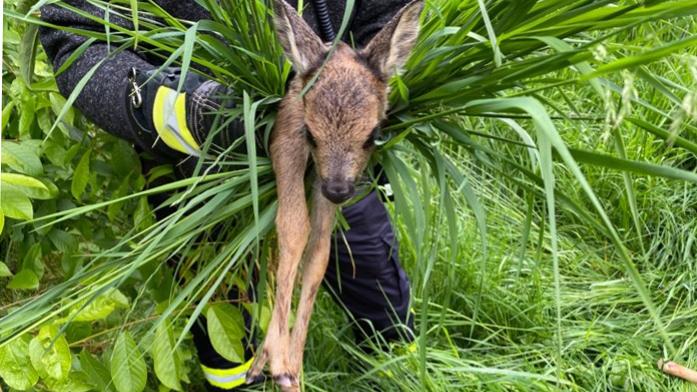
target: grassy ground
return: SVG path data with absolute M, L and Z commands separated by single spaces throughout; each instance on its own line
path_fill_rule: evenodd
M 580 391 L 697 391 L 697 387 L 661 374 L 655 363 L 667 353 L 637 292 L 625 274 L 614 247 L 581 217 L 561 211 L 558 216 L 561 337 L 556 334 L 557 320 L 548 232 L 541 231 L 545 218 L 538 205 L 532 207 L 534 220 L 527 222 L 529 203 L 525 193 L 500 181 L 497 175 L 481 170 L 463 153 L 459 160 L 485 204 L 488 224 L 486 255 L 472 211 L 465 205 L 457 205 L 459 250 L 454 257 L 450 252 L 448 239 L 441 224 L 434 224 L 426 241 L 433 252 L 433 272 L 427 280 L 423 274 L 427 260 L 417 257 L 409 243 L 403 243 L 402 260 L 411 277 L 418 332 L 418 351 L 411 353 L 402 351 L 365 355 L 352 344 L 346 321 L 325 292 L 315 317 L 305 363 L 308 390 L 355 390 L 448 391 L 452 390 L 523 391 L 575 390 Z M 613 170 L 589 169 L 584 170 L 633 255 L 678 352 L 673 359 L 695 369 L 697 360 L 697 187 L 692 184 L 631 174 L 640 225 L 637 233 L 624 188 L 622 175 Z M 544 94 L 543 98 L 558 105 L 559 112 L 572 116 L 596 116 L 594 121 L 560 120 L 557 124 L 569 145 L 613 152 L 611 116 L 652 116 L 651 112 L 636 102 L 643 102 L 673 113 L 673 120 L 681 116 L 675 105 L 653 91 L 644 81 L 635 81 L 628 72 L 618 82 L 625 90 L 612 95 L 609 103 L 603 102 L 590 88 Z M 666 163 L 694 171 L 697 165 L 694 154 L 668 149 L 665 142 L 624 123 L 616 129 L 623 137 L 628 157 L 658 163 Z M 695 87 L 694 58 L 683 54 L 650 66 L 651 72 L 687 86 Z M 511 130 L 503 130 L 494 121 L 484 120 L 474 126 L 481 132 L 514 138 Z M 561 176 L 557 187 L 582 200 L 576 181 Z M 640 30 L 634 33 L 654 37 L 676 31 L 660 27 L 661 32 Z M 622 107 L 621 98 L 633 93 L 635 101 Z M 405 239 L 408 230 L 397 216 L 397 224 Z M 523 238 L 527 224 L 531 226 L 527 238 Z M 437 204 L 437 195 L 431 195 L 430 203 Z M 556 341 L 561 338 L 561 353 Z
M 611 245 L 569 217 L 560 217 L 559 228 L 562 352 L 557 351 L 556 316 L 553 283 L 554 274 L 545 238 L 540 248 L 540 216 L 532 225 L 528 246 L 521 248 L 521 228 L 525 226 L 526 199 L 485 178 L 475 181 L 488 206 L 488 252 L 483 256 L 475 220 L 464 206 L 458 208 L 460 249 L 456 257 L 458 263 L 451 263 L 447 240 L 437 228 L 432 235 L 435 261 L 433 272 L 427 281 L 420 272 L 424 269 L 408 250 L 402 250 L 403 262 L 411 277 L 417 320 L 419 351 L 412 353 L 395 352 L 364 356 L 352 343 L 346 322 L 325 292 L 314 318 L 306 362 L 308 390 L 436 390 L 470 390 L 695 391 L 697 387 L 667 377 L 656 369 L 656 361 L 665 355 L 664 348 L 635 289 L 624 274 Z M 677 361 L 697 368 L 697 300 L 696 221 L 697 188 L 677 182 L 639 178 L 635 181 L 642 220 L 646 253 L 637 264 L 678 350 Z M 628 209 L 619 196 L 622 177 L 611 173 L 595 173 L 595 180 L 608 184 L 603 200 L 615 219 L 625 219 L 627 236 L 639 243 L 632 231 Z

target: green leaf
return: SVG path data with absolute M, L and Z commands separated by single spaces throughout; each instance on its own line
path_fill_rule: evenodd
M 108 369 L 102 362 L 93 356 L 88 351 L 84 350 L 78 355 L 81 367 L 87 376 L 87 381 L 98 391 L 113 391 L 114 387 L 111 381 L 111 377 Z
M 20 109 L 20 116 L 18 125 L 18 129 L 21 139 L 30 139 L 31 135 L 30 134 L 31 126 L 34 122 L 36 110 L 35 111 L 36 104 L 35 100 L 36 98 L 34 94 L 26 88 L 22 95 Z
M 24 335 L 0 346 L 0 376 L 9 387 L 20 390 L 26 390 L 30 388 L 38 382 L 39 376 L 33 366 L 29 357 L 29 337 Z
M 129 189 L 131 176 L 130 172 L 122 181 L 118 187 L 111 196 L 111 199 L 117 199 L 127 195 Z M 114 222 L 117 217 L 123 212 L 123 207 L 124 203 L 113 203 L 108 206 L 107 211 L 107 216 L 110 221 Z
M 62 125 L 62 122 L 69 124 L 72 124 L 74 121 L 74 112 L 71 106 L 69 106 L 67 101 L 62 95 L 55 93 L 49 93 L 49 100 L 52 108 L 55 114 L 60 117 L 56 123 Z M 67 137 L 69 134 L 63 129 L 62 129 Z M 65 114 L 61 117 L 61 113 Z
M 19 51 L 19 58 L 21 75 L 27 85 L 30 86 L 32 82 L 32 77 L 34 72 L 34 68 L 38 36 L 39 26 L 35 24 L 28 24 L 20 42 Z
M 4 262 L 0 261 L 0 277 L 9 277 L 13 275 L 8 267 Z
M 150 205 L 146 197 L 141 197 L 138 201 L 136 208 L 133 215 L 133 225 L 138 228 L 145 229 L 151 226 L 155 223 L 155 218 L 154 214 L 151 209 Z
M 244 326 L 244 319 L 239 309 L 229 304 L 214 304 L 209 307 L 206 314 L 207 322 L 207 327 L 211 342 L 215 350 L 222 356 L 230 361 L 240 363 L 244 362 L 244 347 L 241 341 L 245 335 Z
M 73 235 L 62 230 L 56 229 L 52 229 L 48 234 L 48 238 L 58 251 L 64 254 L 74 252 L 78 246 L 78 242 L 77 237 Z
M 0 204 L 2 207 L 2 211 L 5 216 L 15 219 L 22 220 L 30 220 L 33 216 L 33 208 L 30 199 L 23 193 L 11 186 L 5 186 L 0 193 Z
M 2 111 L 1 130 L 5 130 L 9 122 L 9 120 L 13 112 L 13 110 L 17 103 L 16 101 L 10 101 L 10 102 L 6 104 Z
M 15 171 L 32 176 L 40 176 L 43 172 L 43 167 L 39 155 L 39 147 L 40 141 L 36 140 L 30 140 L 19 142 L 12 142 L 3 140 L 0 144 L 1 153 L 0 158 L 0 162 L 7 165 Z
M 13 185 L 14 186 L 28 197 L 36 199 L 49 199 L 54 197 L 48 187 L 44 183 L 37 179 L 22 174 L 10 173 L 2 173 L 0 176 L 0 180 L 1 186 Z
M 37 289 L 39 286 L 39 279 L 35 272 L 29 269 L 23 269 L 17 273 L 8 284 L 7 288 L 11 289 L 20 290 L 20 289 L 29 290 Z
M 151 352 L 154 363 L 155 374 L 162 384 L 171 389 L 181 391 L 182 389 L 179 379 L 180 378 L 178 373 L 179 367 L 177 365 L 178 357 L 175 352 L 173 334 L 169 325 L 166 320 L 163 320 L 156 330 L 155 337 Z
M 139 392 L 144 390 L 146 383 L 146 365 L 142 354 L 128 332 L 124 331 L 119 336 L 114 347 L 111 359 L 111 374 L 114 385 L 119 392 Z
M 89 382 L 88 377 L 84 372 L 71 372 L 68 377 L 60 380 L 50 379 L 52 378 L 45 379 L 45 384 L 51 391 L 58 392 L 83 392 L 92 391 L 93 389 Z M 99 391 L 104 391 L 103 389 Z
M 29 342 L 29 352 L 32 364 L 38 371 L 42 378 L 50 378 L 57 381 L 65 379 L 68 375 L 70 371 L 72 363 L 72 358 L 69 347 L 64 335 L 60 334 L 57 327 L 52 325 L 48 325 L 41 328 L 38 335 Z
M 34 188 L 44 189 L 48 191 L 45 184 L 35 178 L 27 176 L 21 174 L 9 173 L 2 173 L 2 177 L 0 179 L 4 183 L 16 185 L 21 187 Z
M 32 270 L 37 276 L 40 280 L 44 273 L 44 266 L 42 258 L 42 252 L 41 245 L 39 242 L 35 242 L 26 252 L 22 260 L 22 270 Z
M 71 192 L 74 197 L 79 201 L 85 189 L 89 179 L 89 170 L 91 148 L 84 153 L 74 171 L 71 186 Z
M 93 321 L 105 319 L 117 308 L 124 308 L 128 307 L 129 302 L 128 298 L 121 293 L 117 288 L 110 288 L 108 291 L 100 295 L 95 300 L 86 300 L 78 303 L 65 320 L 69 320 L 78 322 L 83 321 Z

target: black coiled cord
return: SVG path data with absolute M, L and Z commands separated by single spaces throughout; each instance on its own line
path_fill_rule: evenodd
M 318 22 L 318 26 L 322 34 L 325 41 L 332 41 L 336 38 L 336 34 L 333 27 L 329 14 L 328 7 L 325 0 L 313 0 L 313 5 L 316 17 Z

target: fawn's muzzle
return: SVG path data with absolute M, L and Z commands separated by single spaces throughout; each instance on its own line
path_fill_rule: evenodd
M 323 195 L 329 200 L 333 203 L 338 204 L 345 202 L 353 196 L 355 192 L 355 187 L 352 181 L 328 180 L 322 181 L 321 190 Z

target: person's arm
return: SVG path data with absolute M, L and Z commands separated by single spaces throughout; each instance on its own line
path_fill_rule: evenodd
M 144 150 L 152 152 L 158 157 L 176 161 L 192 154 L 186 141 L 191 138 L 180 137 L 179 129 L 175 136 L 161 133 L 173 116 L 159 119 L 160 128 L 155 127 L 157 120 L 152 117 L 157 94 L 159 101 L 165 101 L 178 95 L 173 93 L 178 83 L 178 75 L 174 72 L 162 72 L 140 89 L 144 99 L 142 107 L 134 108 L 130 99 L 133 85 L 129 75 L 133 69 L 138 70 L 138 82 L 144 82 L 158 67 L 129 49 L 112 55 L 106 42 L 94 42 L 63 72 L 56 76 L 57 85 L 61 93 L 66 97 L 70 95 L 84 76 L 97 64 L 102 63 L 83 88 L 75 102 L 75 106 L 88 118 L 108 132 L 137 144 Z M 56 71 L 86 41 L 85 37 L 69 32 L 45 27 L 40 30 L 40 40 Z M 83 17 L 59 4 L 41 7 L 41 19 L 54 25 L 87 30 L 104 31 L 104 25 Z M 212 110 L 206 95 L 221 91 L 222 86 L 190 73 L 185 84 L 187 109 Z M 185 20 L 200 20 L 210 15 L 193 0 L 159 0 L 159 5 L 174 16 Z M 192 135 L 197 145 L 202 144 L 208 130 L 203 131 L 199 113 L 186 113 L 186 123 L 180 126 Z M 64 3 L 104 19 L 104 10 L 83 0 L 69 0 Z M 130 22 L 111 13 L 109 17 L 110 22 L 132 29 Z M 170 89 L 159 89 L 165 85 Z

